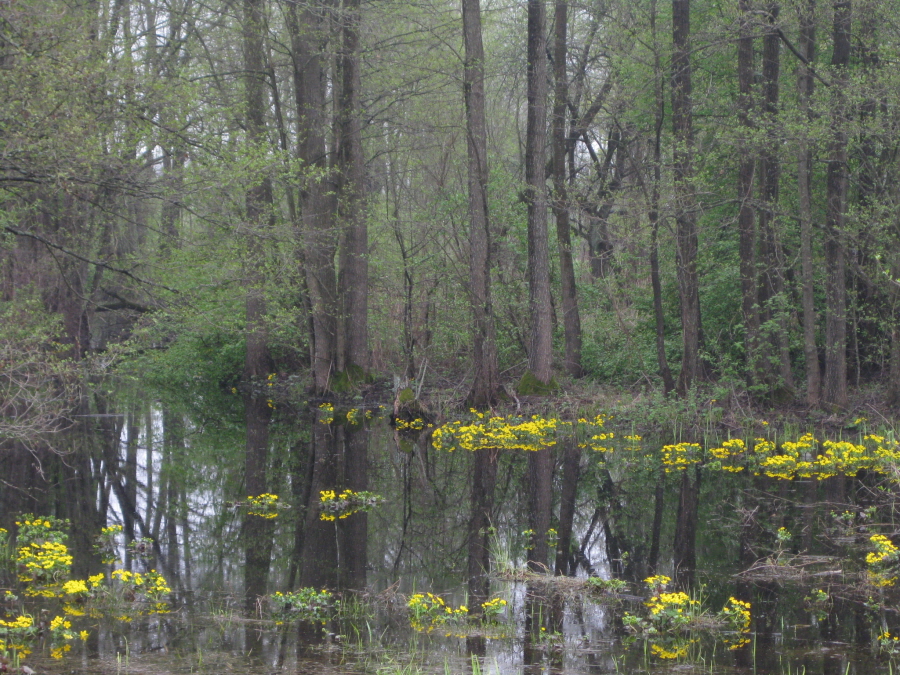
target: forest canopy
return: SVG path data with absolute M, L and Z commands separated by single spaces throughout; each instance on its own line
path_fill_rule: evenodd
M 296 374 L 316 394 L 340 393 L 388 376 L 461 387 L 473 405 L 492 404 L 510 385 L 526 392 L 551 391 L 561 379 L 583 377 L 621 387 L 642 383 L 683 394 L 700 381 L 725 381 L 762 401 L 847 405 L 849 388 L 876 382 L 892 404 L 900 400 L 900 247 L 898 243 L 898 7 L 887 1 L 744 0 L 600 1 L 385 0 L 13 0 L 0 3 L 0 309 L 3 317 L 29 316 L 29 322 L 3 321 L 0 330 L 6 381 L 5 411 L 21 396 L 50 401 L 66 398 L 33 383 L 15 390 L 12 373 L 50 373 L 65 388 L 64 362 L 104 371 L 114 365 L 174 388 L 197 379 L 225 388 L 263 381 L 273 372 Z

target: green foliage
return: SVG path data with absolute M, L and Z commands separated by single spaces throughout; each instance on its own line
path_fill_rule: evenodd
M 270 614 L 277 624 L 294 621 L 304 621 L 315 622 L 324 624 L 330 619 L 335 611 L 335 599 L 332 593 L 325 589 L 320 590 L 310 587 L 304 587 L 292 592 L 286 593 L 277 592 L 267 597 Z

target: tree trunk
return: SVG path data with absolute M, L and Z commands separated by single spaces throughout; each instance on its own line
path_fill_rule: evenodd
M 471 500 L 471 515 L 468 534 L 468 589 L 470 600 L 470 607 L 473 611 L 480 612 L 482 603 L 488 600 L 489 590 L 490 555 L 489 550 L 491 519 L 496 481 L 498 457 L 498 451 L 493 449 L 478 449 L 474 453 Z
M 696 534 L 698 519 L 700 483 L 700 469 L 696 467 L 692 470 L 688 468 L 682 472 L 682 478 L 677 515 L 674 548 L 674 579 L 676 586 L 682 589 L 688 589 L 693 585 L 696 566 Z M 694 473 L 694 480 L 691 479 L 690 473 Z
M 267 331 L 265 323 L 266 307 L 263 270 L 265 262 L 262 241 L 262 231 L 271 222 L 273 197 L 271 182 L 268 176 L 264 176 L 248 188 L 245 199 L 248 230 L 248 255 L 244 262 L 245 305 L 246 323 L 245 329 L 246 349 L 244 376 L 247 380 L 264 380 L 270 370 Z M 265 111 L 268 106 L 265 88 L 265 51 L 264 42 L 265 30 L 264 3 L 260 0 L 243 0 L 243 51 L 245 75 L 245 121 L 248 143 L 262 145 L 267 142 Z
M 844 94 L 851 48 L 850 40 L 851 6 L 849 1 L 841 0 L 833 4 L 833 52 L 831 62 L 835 75 L 832 91 L 833 96 L 830 146 L 827 173 L 827 192 L 825 258 L 826 276 L 826 326 L 824 400 L 832 405 L 843 406 L 847 405 L 846 316 L 847 295 L 846 286 L 846 255 L 844 247 L 844 233 L 848 177 L 847 157 L 846 102 Z
M 543 385 L 550 384 L 552 376 L 552 331 L 549 272 L 549 249 L 547 225 L 546 154 L 546 116 L 547 92 L 546 10 L 544 0 L 528 0 L 528 17 L 527 120 L 525 157 L 526 197 L 528 208 L 528 250 L 530 345 L 528 356 L 530 373 Z
M 529 451 L 528 456 L 529 478 L 529 519 L 531 534 L 530 549 L 528 553 L 528 568 L 536 572 L 546 572 L 549 555 L 549 548 L 547 535 L 550 526 L 552 503 L 552 475 L 553 467 L 551 451 L 549 447 L 544 447 L 536 451 Z
M 325 111 L 326 78 L 322 61 L 320 44 L 324 41 L 322 19 L 307 6 L 298 17 L 297 3 L 289 3 L 285 11 L 286 21 L 291 40 L 294 88 L 297 116 L 296 128 L 297 140 L 296 151 L 303 173 L 298 175 L 301 229 L 297 237 L 304 250 L 306 282 L 311 306 L 311 366 L 314 392 L 321 394 L 329 390 L 337 363 L 337 278 L 335 264 L 337 245 L 335 215 L 334 180 L 328 169 L 325 131 L 328 126 Z
M 337 109 L 340 138 L 338 144 L 339 171 L 338 176 L 339 212 L 342 223 L 342 238 L 340 252 L 339 294 L 342 306 L 343 336 L 343 361 L 341 369 L 353 380 L 359 380 L 369 369 L 367 320 L 368 316 L 368 234 L 365 207 L 365 159 L 363 154 L 361 125 L 359 29 L 360 23 L 360 0 L 345 0 L 343 7 L 340 63 L 341 77 Z
M 339 588 L 346 591 L 363 592 L 366 587 L 368 517 L 365 512 L 359 512 L 345 519 L 337 520 L 340 571 Z M 342 487 L 357 492 L 368 490 L 368 429 L 361 425 L 350 425 L 338 429 L 339 437 L 343 435 L 342 462 L 343 476 Z
M 783 399 L 786 393 L 789 397 L 794 388 L 789 349 L 788 332 L 788 312 L 784 295 L 784 268 L 783 257 L 775 228 L 775 213 L 779 197 L 779 185 L 781 170 L 779 151 L 783 135 L 778 127 L 780 52 L 781 41 L 775 27 L 780 10 L 778 3 L 772 3 L 765 9 L 769 26 L 763 40 L 763 105 L 766 127 L 766 136 L 760 160 L 760 179 L 763 208 L 759 209 L 759 233 L 762 268 L 760 295 L 761 321 L 765 321 L 769 327 L 769 342 L 776 353 L 772 358 L 762 357 L 770 391 Z
M 697 264 L 698 242 L 696 219 L 696 200 L 693 182 L 692 149 L 693 142 L 692 123 L 692 88 L 690 54 L 690 0 L 672 0 L 673 16 L 672 99 L 672 112 L 674 139 L 674 187 L 675 191 L 677 271 L 681 309 L 683 340 L 682 365 L 677 384 L 678 392 L 684 395 L 700 374 L 700 358 L 699 354 L 701 326 Z
M 248 188 L 245 200 L 249 236 L 247 257 L 244 264 L 246 327 L 246 350 L 244 377 L 251 383 L 264 381 L 270 369 L 267 333 L 265 322 L 266 308 L 263 271 L 265 262 L 261 233 L 271 221 L 273 200 L 271 181 L 265 176 Z M 245 76 L 245 121 L 248 143 L 259 145 L 267 142 L 265 114 L 268 104 L 265 88 L 265 42 L 266 26 L 263 0 L 243 0 L 243 49 Z M 266 492 L 266 467 L 268 456 L 268 429 L 269 409 L 265 399 L 247 393 L 244 398 L 246 423 L 245 488 L 247 494 L 255 496 Z M 253 613 L 258 597 L 265 596 L 272 543 L 272 523 L 258 517 L 247 515 L 243 524 L 243 541 L 245 549 L 245 600 L 247 613 Z
M 574 575 L 575 570 L 574 559 L 572 552 L 572 536 L 578 486 L 580 474 L 581 450 L 573 439 L 566 444 L 563 457 L 563 467 L 557 545 L 555 568 L 555 575 Z
M 655 122 L 653 144 L 653 174 L 650 199 L 649 218 L 651 229 L 651 236 L 649 260 L 651 271 L 655 324 L 657 362 L 664 386 L 664 392 L 667 394 L 675 389 L 675 383 L 667 359 L 665 340 L 665 322 L 660 274 L 658 244 L 662 162 L 661 151 L 661 140 L 665 114 L 664 80 L 659 51 L 660 47 L 657 41 L 656 25 L 657 7 L 656 0 L 652 0 L 650 22 L 654 46 L 655 114 Z
M 747 360 L 747 379 L 750 386 L 762 384 L 765 378 L 761 352 L 756 249 L 755 212 L 753 201 L 753 191 L 755 164 L 750 138 L 752 126 L 754 62 L 753 30 L 751 9 L 749 0 L 739 0 L 739 8 L 741 13 L 737 60 L 739 93 L 738 98 L 738 119 L 742 132 L 739 144 L 738 197 L 740 206 L 738 220 L 741 287 L 742 291 L 742 312 L 745 328 L 745 348 Z
M 480 0 L 462 0 L 463 31 L 465 47 L 464 92 L 467 119 L 468 189 L 470 232 L 470 290 L 473 315 L 473 353 L 475 377 L 469 396 L 469 403 L 478 407 L 495 404 L 500 385 L 499 371 L 491 289 L 491 241 L 488 202 L 487 126 L 486 122 L 484 82 L 484 54 L 482 40 Z
M 567 14 L 568 4 L 566 0 L 557 0 L 555 6 L 554 74 L 555 92 L 552 122 L 552 147 L 553 203 L 560 262 L 560 284 L 562 303 L 565 344 L 565 369 L 572 377 L 580 377 L 583 373 L 581 363 L 582 336 L 573 261 L 566 177 L 566 118 L 568 91 L 566 67 L 567 57 Z
M 273 544 L 274 520 L 258 516 L 246 514 L 244 518 L 242 535 L 245 557 L 244 577 L 245 581 L 245 606 L 248 614 L 253 614 L 259 599 L 267 594 L 267 585 Z M 246 444 L 244 486 L 246 495 L 254 497 L 268 492 L 267 469 L 269 457 L 269 433 L 270 409 L 266 400 L 262 397 L 254 397 L 247 395 L 245 399 Z M 175 509 L 175 504 L 169 503 L 169 510 Z
M 814 83 L 811 67 L 801 62 L 798 68 L 798 93 L 802 117 L 798 156 L 798 176 L 800 231 L 800 252 L 802 275 L 802 299 L 804 342 L 804 351 L 806 363 L 806 403 L 812 406 L 819 404 L 821 389 L 821 376 L 816 339 L 816 316 L 814 306 L 814 282 L 812 214 L 812 153 L 808 136 L 807 126 L 810 121 L 810 100 L 813 93 Z M 801 10 L 799 48 L 807 63 L 813 63 L 815 56 L 815 0 L 806 0 Z

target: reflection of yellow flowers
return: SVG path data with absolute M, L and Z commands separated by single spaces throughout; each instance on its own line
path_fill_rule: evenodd
M 870 537 L 870 541 L 875 547 L 877 551 L 868 553 L 866 559 L 867 564 L 872 565 L 878 564 L 886 561 L 895 559 L 899 549 L 884 535 L 877 534 Z
M 687 645 L 676 646 L 671 650 L 657 644 L 652 644 L 650 648 L 651 653 L 662 659 L 674 659 L 681 658 L 687 655 L 688 650 Z
M 264 493 L 259 495 L 247 497 L 248 511 L 248 515 L 269 519 L 277 518 L 278 514 L 278 496 L 270 493 Z
M 79 632 L 79 637 L 82 641 L 86 641 L 89 637 L 89 633 L 87 630 L 83 630 Z
M 382 497 L 371 492 L 363 491 L 358 492 L 348 489 L 344 489 L 339 494 L 332 490 L 320 491 L 320 519 L 326 521 L 333 521 L 347 518 L 355 513 L 368 511 L 383 501 Z

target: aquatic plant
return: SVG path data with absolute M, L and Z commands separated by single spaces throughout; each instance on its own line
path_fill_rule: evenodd
M 890 539 L 884 535 L 877 534 L 870 536 L 870 541 L 875 550 L 867 554 L 866 558 L 868 582 L 874 586 L 882 588 L 894 586 L 897 580 L 897 576 L 892 574 L 892 569 L 900 558 L 900 549 L 892 543 Z
M 356 492 L 346 489 L 337 494 L 335 490 L 328 490 L 320 491 L 320 520 L 333 521 L 346 518 L 358 512 L 366 512 L 383 502 L 384 498 L 374 493 L 366 491 Z
M 312 587 L 305 587 L 291 592 L 285 593 L 277 592 L 268 596 L 268 605 L 273 619 L 279 624 L 295 620 L 310 621 L 324 624 L 331 617 L 334 610 L 335 602 L 333 594 L 326 589 L 318 590 Z
M 418 593 L 412 596 L 407 603 L 410 614 L 410 626 L 418 632 L 430 633 L 437 627 L 443 626 L 449 622 L 457 622 L 468 617 L 468 609 L 464 604 L 455 609 L 447 604 L 440 596 L 428 593 Z

